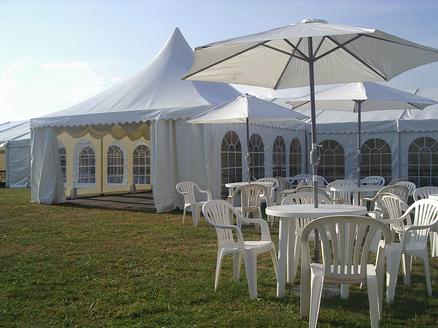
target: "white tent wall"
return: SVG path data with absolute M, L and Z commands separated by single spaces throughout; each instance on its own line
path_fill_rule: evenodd
M 11 140 L 7 142 L 5 147 L 6 161 L 6 179 L 7 187 L 14 188 L 24 188 L 29 187 L 30 181 L 30 139 L 25 139 L 23 140 Z

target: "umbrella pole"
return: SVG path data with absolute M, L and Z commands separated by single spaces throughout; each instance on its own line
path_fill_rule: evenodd
M 358 155 L 357 162 L 357 181 L 359 187 L 361 184 L 360 162 L 361 160 L 361 150 L 360 152 L 361 146 L 361 105 L 362 101 L 355 101 L 355 103 L 357 111 L 358 126 L 357 151 L 357 157 Z
M 311 124 L 312 146 L 310 156 L 310 161 L 312 166 L 313 182 L 313 191 L 314 195 L 313 200 L 314 208 L 318 208 L 318 183 L 317 179 L 318 151 L 317 139 L 316 130 L 316 116 L 315 103 L 314 70 L 313 38 L 311 37 L 308 38 L 309 78 L 310 95 L 311 109 Z M 315 241 L 315 247 L 314 256 L 316 261 L 319 261 L 320 255 L 319 234 L 317 229 L 315 229 L 314 237 Z
M 315 98 L 314 75 L 314 65 L 313 46 L 312 37 L 309 37 L 308 40 L 309 74 L 310 99 L 311 107 L 311 126 L 312 146 L 310 154 L 310 160 L 312 167 L 314 195 L 314 207 L 317 208 L 318 206 L 318 183 L 317 179 L 318 151 L 317 139 L 316 130 L 316 121 Z
M 251 181 L 250 168 L 250 154 L 249 150 L 250 148 L 249 129 L 249 119 L 247 116 L 245 123 L 246 121 L 246 131 L 247 149 L 246 157 L 247 167 L 247 177 L 249 183 Z

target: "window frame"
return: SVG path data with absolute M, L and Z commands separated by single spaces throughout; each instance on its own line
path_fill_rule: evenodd
M 436 139 L 429 136 L 422 136 L 413 140 L 410 144 L 408 148 L 408 180 L 414 182 L 417 186 L 417 187 L 438 185 L 438 175 L 433 174 L 434 169 L 438 174 L 438 160 L 434 161 L 434 157 L 438 159 L 438 142 Z M 415 172 L 416 170 L 416 175 L 411 175 L 412 166 L 416 167 Z M 428 175 L 420 174 L 424 170 L 430 171 Z M 424 156 L 428 156 L 428 161 L 427 165 L 425 165 Z M 429 182 L 425 184 L 421 183 L 425 178 Z M 416 164 L 410 164 L 414 159 Z M 428 145 L 427 141 L 430 141 L 431 145 Z M 413 147 L 418 148 L 414 151 Z M 434 179 L 436 182 L 434 185 Z
M 365 142 L 361 145 L 360 152 L 360 172 L 361 178 L 368 176 L 380 176 L 384 177 L 387 182 L 391 181 L 393 173 L 392 170 L 392 150 L 389 144 L 384 140 L 380 138 L 370 138 Z M 384 157 L 389 157 L 389 162 L 385 162 Z M 384 174 L 386 169 L 388 170 L 389 174 Z M 382 143 L 380 147 L 378 146 L 378 142 Z M 366 158 L 368 158 L 367 163 L 364 162 Z
M 338 179 L 344 179 L 345 175 L 345 152 L 344 148 L 341 143 L 333 139 L 326 139 L 321 141 L 318 145 L 320 148 L 320 163 L 317 168 L 318 175 L 325 177 L 329 182 Z M 327 170 L 333 170 L 333 175 L 331 176 L 327 174 Z M 334 145 L 336 147 L 324 147 L 323 143 L 328 143 L 329 146 Z M 324 167 L 324 163 L 329 161 L 328 167 Z M 342 167 L 342 175 L 338 175 L 336 171 L 341 171 Z M 342 152 L 340 153 L 335 153 L 339 148 Z M 342 157 L 342 165 L 338 164 Z M 332 158 L 328 157 L 332 155 Z M 334 164 L 330 164 L 331 161 Z
M 136 185 L 140 185 L 143 186 L 147 185 L 151 185 L 151 152 L 150 148 L 147 144 L 143 143 L 140 143 L 135 145 L 133 150 L 132 153 L 132 183 Z M 139 158 L 136 154 L 137 149 L 141 148 L 139 147 L 145 147 L 147 151 L 146 153 L 145 160 L 145 165 L 137 164 L 134 162 Z M 135 174 L 135 169 L 138 168 L 143 168 L 144 166 L 145 174 L 144 176 L 143 175 Z M 145 177 L 145 183 L 136 182 L 136 177 L 140 177 Z
M 251 178 L 259 179 L 265 177 L 265 160 L 264 143 L 262 137 L 257 133 L 253 133 L 250 138 L 249 147 L 249 151 L 248 149 L 249 155 L 249 170 Z M 256 175 L 255 172 L 260 173 Z
M 283 177 L 287 177 L 287 165 L 286 154 L 287 150 L 285 141 L 283 136 L 278 135 L 275 139 L 273 144 L 272 153 L 272 175 L 274 178 Z M 279 170 L 281 174 L 277 174 Z
M 289 176 L 295 176 L 302 173 L 302 151 L 300 138 L 297 137 L 293 138 L 290 144 L 289 151 Z
M 242 148 L 242 144 L 240 140 L 239 136 L 236 131 L 232 130 L 228 130 L 223 136 L 220 148 L 220 155 L 221 191 L 222 194 L 227 194 L 227 189 L 225 186 L 227 183 L 238 182 L 242 180 L 243 167 Z M 231 159 L 234 159 L 234 166 L 229 165 Z M 227 164 L 224 168 L 224 161 Z M 238 165 L 240 161 L 240 166 Z
M 127 174 L 126 170 L 127 154 L 122 144 L 120 143 L 112 143 L 107 147 L 106 156 L 105 166 L 106 178 L 106 185 L 110 186 L 125 185 L 127 184 Z M 114 157 L 110 157 L 110 153 L 110 149 L 118 149 L 122 156 Z M 121 170 L 121 173 L 115 174 L 110 174 L 111 169 L 114 171 Z M 121 178 L 121 180 L 110 181 L 111 178 Z M 110 160 L 114 161 L 110 167 Z

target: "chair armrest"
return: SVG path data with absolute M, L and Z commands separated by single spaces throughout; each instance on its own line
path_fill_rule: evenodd
M 257 219 L 243 218 L 243 217 L 239 215 L 238 218 L 241 222 L 244 222 L 248 224 L 257 224 L 260 226 L 261 230 L 261 240 L 266 241 L 271 241 L 271 238 L 268 224 L 262 219 Z
M 237 235 L 238 243 L 239 241 L 240 246 L 243 246 L 244 242 L 243 236 L 241 230 L 238 226 L 234 225 L 226 225 L 216 224 L 212 224 L 215 228 L 224 229 L 235 230 Z

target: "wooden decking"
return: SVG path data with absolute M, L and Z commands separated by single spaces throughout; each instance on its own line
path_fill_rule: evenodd
M 132 193 L 112 195 L 107 195 L 87 197 L 83 197 L 75 199 L 70 199 L 66 200 L 66 204 L 75 206 L 79 206 L 93 208 L 98 208 L 118 210 L 150 211 L 156 212 L 154 205 L 152 192 L 143 192 L 141 193 Z

